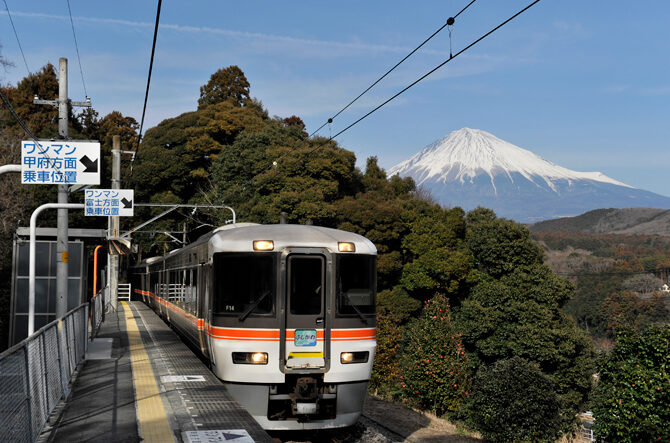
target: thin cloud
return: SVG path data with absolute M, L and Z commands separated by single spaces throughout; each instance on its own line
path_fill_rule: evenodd
M 402 53 L 410 51 L 409 47 L 357 42 L 347 42 L 313 39 L 303 39 L 289 36 L 240 31 L 218 28 L 169 24 L 160 24 L 161 29 L 167 29 L 184 33 L 201 33 L 219 35 L 239 39 L 253 39 L 274 42 L 294 44 L 345 49 L 359 51 Z M 78 16 L 73 18 L 78 21 L 93 23 L 120 25 L 138 28 L 145 28 L 152 29 L 155 23 L 108 18 L 86 17 Z M 69 21 L 69 17 L 51 14 L 23 12 L 13 12 L 14 16 L 23 17 L 42 18 L 52 20 L 65 20 Z M 449 52 L 426 49 L 420 51 L 427 54 L 446 56 Z

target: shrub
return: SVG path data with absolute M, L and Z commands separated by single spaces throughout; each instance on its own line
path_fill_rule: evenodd
M 551 378 L 541 372 L 536 365 L 518 357 L 505 360 L 501 360 L 490 366 L 482 366 L 477 373 L 472 390 L 472 397 L 466 408 L 472 425 L 481 432 L 485 439 L 496 442 L 527 440 L 536 441 L 553 441 L 559 436 L 561 426 L 560 412 L 560 401 Z
M 421 316 L 409 324 L 405 331 L 402 361 L 402 374 L 399 381 L 403 399 L 413 406 L 432 411 L 439 415 L 451 412 L 457 412 L 469 394 L 469 383 L 468 360 L 461 342 L 461 336 L 456 331 L 451 321 L 448 300 L 443 296 L 438 296 L 426 301 Z
M 653 327 L 640 334 L 630 330 L 619 331 L 614 349 L 602 362 L 599 369 L 599 379 L 593 402 L 596 435 L 601 440 L 623 442 L 652 441 L 670 441 L 670 378 L 668 371 L 670 364 L 670 326 L 666 325 L 662 328 Z

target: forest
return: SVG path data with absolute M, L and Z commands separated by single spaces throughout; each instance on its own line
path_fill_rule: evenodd
M 222 204 L 235 208 L 239 222 L 277 223 L 281 212 L 287 212 L 290 223 L 308 223 L 356 232 L 369 238 L 378 249 L 377 351 L 370 389 L 376 395 L 464 423 L 491 441 L 552 441 L 575 430 L 577 413 L 593 408 L 604 437 L 621 436 L 621 429 L 628 429 L 630 440 L 670 437 L 663 424 L 670 422 L 668 352 L 646 360 L 644 370 L 633 371 L 635 354 L 620 351 L 645 345 L 667 350 L 670 343 L 670 329 L 655 317 L 645 323 L 629 317 L 625 291 L 616 298 L 608 291 L 615 286 L 609 279 L 592 280 L 562 276 L 550 267 L 548 249 L 565 249 L 549 236 L 535 242 L 526 226 L 498 217 L 486 207 L 469 211 L 439 206 L 409 178 L 389 177 L 374 157 L 368 158 L 362 171 L 357 168 L 355 154 L 327 137 L 309 137 L 300 116 L 270 116 L 260 100 L 251 96 L 251 86 L 239 66 L 220 68 L 202 88 L 194 110 L 165 120 L 148 130 L 138 146 L 138 121 L 117 111 L 101 117 L 93 109 L 71 116 L 70 137 L 100 140 L 104 152 L 102 188 L 109 184 L 111 139 L 121 134 L 123 149 L 137 150 L 136 160 L 123 159 L 122 188 L 134 188 L 136 202 Z M 56 199 L 53 187 L 21 186 L 14 176 L 0 178 L 0 274 L 5 282 L 10 279 L 12 238 L 18 220 L 28 220 L 33 207 Z M 56 136 L 56 109 L 31 105 L 34 94 L 48 99 L 57 95 L 58 85 L 54 66 L 48 65 L 15 85 L 2 88 L 21 118 L 40 138 Z M 649 419 L 645 426 L 633 426 L 635 410 L 631 409 L 624 423 L 611 424 L 611 411 L 621 405 L 597 385 L 595 374 L 604 369 L 600 386 L 637 377 L 649 381 L 648 392 L 624 392 Z M 190 241 L 230 219 L 229 213 L 211 209 L 173 213 L 154 224 L 155 231 L 186 230 Z M 604 238 L 596 249 L 617 268 L 648 270 L 667 259 L 649 252 L 656 262 L 638 259 L 639 250 L 605 244 Z M 1 164 L 18 163 L 20 142 L 26 135 L 4 107 L 0 110 Z M 179 246 L 169 235 L 135 234 L 139 250 L 136 259 L 166 252 Z M 582 313 L 592 297 L 611 298 L 608 319 L 586 320 Z M 615 340 L 610 352 L 595 354 L 592 329 Z M 100 228 L 101 221 L 71 214 L 70 226 Z M 159 212 L 155 207 L 136 211 L 135 220 L 123 220 L 126 229 Z M 8 287 L 0 293 L 1 312 L 7 312 Z M 43 226 L 55 224 L 54 215 L 41 220 Z M 72 201 L 81 201 L 82 193 L 71 195 Z M 603 315 L 599 307 L 588 316 Z

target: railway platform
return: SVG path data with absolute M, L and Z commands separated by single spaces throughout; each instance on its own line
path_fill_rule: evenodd
M 121 302 L 117 313 L 108 313 L 97 336 L 89 346 L 85 362 L 78 374 L 67 402 L 62 405 L 51 425 L 45 428 L 40 438 L 43 442 L 101 441 L 130 442 L 208 442 L 213 441 L 252 442 L 273 442 L 270 437 L 228 392 L 225 386 L 209 370 L 206 364 L 150 309 L 143 302 Z

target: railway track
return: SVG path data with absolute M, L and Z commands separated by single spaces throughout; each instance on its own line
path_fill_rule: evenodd
M 370 416 L 363 414 L 357 423 L 353 426 L 348 428 L 328 430 L 293 432 L 269 432 L 276 443 L 397 443 L 406 441 L 405 437 L 391 429 L 391 428 Z

